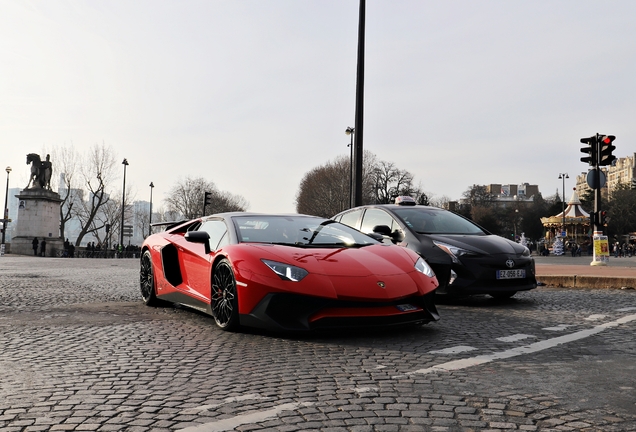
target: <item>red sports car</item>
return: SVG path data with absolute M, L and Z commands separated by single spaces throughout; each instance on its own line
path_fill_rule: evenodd
M 433 300 L 434 291 L 438 284 L 435 275 L 427 263 L 413 251 L 393 245 L 386 245 L 352 228 L 329 219 L 303 215 L 275 215 L 240 213 L 219 214 L 172 224 L 165 231 L 148 236 L 143 245 L 140 266 L 140 284 L 142 299 L 148 305 L 157 305 L 164 301 L 188 306 L 212 316 L 222 330 L 234 330 L 241 326 L 258 327 L 272 330 L 299 331 L 359 326 L 382 326 L 425 323 L 439 319 Z

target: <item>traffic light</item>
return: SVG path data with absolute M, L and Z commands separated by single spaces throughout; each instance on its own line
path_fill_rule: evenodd
M 590 226 L 593 228 L 599 224 L 597 212 L 594 212 L 590 213 Z
M 605 166 L 612 165 L 616 158 L 612 153 L 616 147 L 611 143 L 615 140 L 615 136 L 609 135 L 599 135 L 598 146 L 598 166 Z
M 123 236 L 128 237 L 132 237 L 133 235 L 133 226 L 131 225 L 123 225 Z
M 206 207 L 210 205 L 211 205 L 212 193 L 208 192 L 204 192 L 204 197 L 203 212 L 203 216 L 207 215 L 206 211 Z
M 587 163 L 592 166 L 596 166 L 597 160 L 597 144 L 596 135 L 588 138 L 581 138 L 580 142 L 588 145 L 580 149 L 581 152 L 587 154 L 588 156 L 579 158 L 581 161 Z
M 602 210 L 597 213 L 599 213 L 598 217 L 599 221 L 599 224 L 603 226 L 607 226 L 608 220 L 609 220 L 607 216 L 607 211 L 603 210 Z
M 631 188 L 632 190 L 636 190 L 636 178 L 633 178 L 631 181 Z

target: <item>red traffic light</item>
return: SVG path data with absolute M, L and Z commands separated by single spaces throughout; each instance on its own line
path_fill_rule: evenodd
M 599 135 L 598 163 L 598 165 L 602 166 L 613 165 L 616 158 L 612 153 L 616 148 L 612 143 L 616 137 L 611 135 Z

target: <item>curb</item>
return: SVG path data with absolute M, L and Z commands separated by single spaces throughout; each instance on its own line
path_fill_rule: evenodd
M 636 289 L 636 278 L 630 277 L 610 277 L 602 276 L 580 275 L 569 275 L 565 276 L 557 275 L 548 275 L 544 276 L 536 276 L 539 283 L 547 286 L 563 288 L 579 288 L 602 289 Z

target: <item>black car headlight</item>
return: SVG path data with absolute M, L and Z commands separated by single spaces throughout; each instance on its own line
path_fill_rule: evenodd
M 530 257 L 531 255 L 531 253 L 529 249 L 530 248 L 524 247 L 524 250 L 522 254 L 523 257 Z
M 424 259 L 420 257 L 416 262 L 414 266 L 416 270 L 426 275 L 431 278 L 435 276 L 435 274 L 431 267 L 428 264 Z
M 265 264 L 275 273 L 283 280 L 292 281 L 296 282 L 301 280 L 308 275 L 308 271 L 302 268 L 287 264 L 263 259 L 261 261 Z
M 437 241 L 433 241 L 434 244 L 448 254 L 451 258 L 454 263 L 460 264 L 459 258 L 463 256 L 476 256 L 477 254 L 475 252 L 455 246 Z

